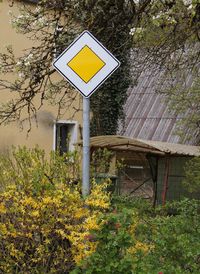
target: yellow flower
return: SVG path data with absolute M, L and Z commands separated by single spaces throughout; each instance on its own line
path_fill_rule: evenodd
M 38 210 L 35 210 L 33 211 L 29 214 L 33 217 L 39 217 L 39 215 L 40 215 Z
M 103 209 L 108 209 L 110 205 L 110 194 L 107 192 L 105 190 L 107 186 L 107 183 L 98 184 L 94 183 L 93 182 L 93 187 L 91 191 L 91 194 L 86 198 L 85 203 L 85 204 L 89 206 L 98 208 Z
M 25 206 L 30 206 L 34 208 L 37 208 L 38 207 L 38 203 L 31 197 L 26 197 L 23 201 L 22 199 L 22 204 Z
M 75 213 L 74 217 L 78 219 L 82 218 L 87 215 L 89 211 L 88 210 L 88 209 L 83 207 L 83 208 L 78 209 Z
M 0 235 L 4 235 L 8 234 L 8 232 L 7 228 L 5 224 L 0 223 Z
M 60 235 L 64 240 L 65 237 L 66 239 L 68 235 L 66 234 L 64 230 L 60 229 L 56 229 L 56 233 Z
M 94 214 L 94 216 L 89 217 L 85 220 L 84 224 L 84 228 L 89 231 L 90 230 L 95 230 L 99 229 L 99 224 L 97 224 L 97 218 Z
M 48 204 L 52 203 L 52 197 L 44 197 L 42 201 L 43 201 L 43 204 Z
M 145 254 L 149 252 L 150 250 L 154 248 L 154 246 L 152 245 L 150 245 L 137 241 L 136 244 L 128 249 L 128 253 L 132 254 L 133 255 L 138 251 L 140 251 L 144 253 Z
M 0 203 L 0 214 L 5 214 L 6 212 L 6 208 L 4 204 L 2 203 Z

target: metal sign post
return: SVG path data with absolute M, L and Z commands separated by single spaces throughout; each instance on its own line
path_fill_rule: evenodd
M 88 98 L 83 97 L 83 155 L 82 174 L 82 193 L 83 197 L 86 197 L 88 194 L 89 196 L 90 188 L 90 99 Z
M 85 198 L 89 193 L 90 189 L 89 179 L 90 181 L 90 174 L 89 170 L 90 164 L 90 145 L 89 141 L 90 137 L 90 102 L 89 98 L 120 65 L 120 62 L 97 40 L 89 31 L 85 31 L 77 37 L 58 57 L 53 63 L 53 67 L 80 92 L 83 96 L 83 162 L 82 169 L 83 167 L 82 175 L 83 173 L 82 193 Z

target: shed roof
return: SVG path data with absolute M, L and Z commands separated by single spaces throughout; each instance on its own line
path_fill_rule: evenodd
M 177 144 L 158 141 L 153 141 L 129 138 L 127 137 L 116 135 L 106 135 L 104 136 L 100 136 L 92 137 L 90 140 L 90 144 L 91 148 L 95 149 L 98 148 L 106 148 L 117 151 L 131 151 L 149 153 L 161 155 L 171 154 L 170 155 L 200 156 L 200 146 L 196 146 Z

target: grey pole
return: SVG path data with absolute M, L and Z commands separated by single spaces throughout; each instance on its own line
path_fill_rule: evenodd
M 90 188 L 90 99 L 88 98 L 83 97 L 83 155 L 82 174 L 82 193 L 83 197 L 86 197 L 88 194 L 89 196 Z

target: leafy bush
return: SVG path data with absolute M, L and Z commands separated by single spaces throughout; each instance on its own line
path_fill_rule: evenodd
M 100 148 L 96 150 L 92 153 L 91 162 L 92 169 L 91 167 L 91 173 L 95 175 L 94 176 L 98 174 L 99 173 L 105 173 L 109 172 L 110 164 L 111 164 L 111 160 L 114 154 L 113 151 L 109 150 L 105 148 Z
M 188 161 L 185 168 L 185 175 L 186 177 L 184 181 L 184 185 L 190 193 L 191 192 L 200 192 L 200 157 L 195 157 Z
M 200 244 L 199 240 L 200 236 L 200 218 L 199 214 L 200 205 L 199 201 L 191 200 L 192 201 L 186 199 L 180 202 L 176 202 L 167 205 L 164 209 L 160 208 L 156 210 L 157 215 L 153 218 L 145 218 L 137 228 L 137 237 L 142 241 L 147 241 L 151 242 L 152 246 L 151 252 L 142 257 L 137 258 L 136 266 L 134 269 L 136 273 L 155 273 L 162 272 L 168 274 L 174 273 L 178 274 L 189 273 L 200 273 Z M 174 212 L 176 215 L 168 215 L 167 212 Z
M 109 274 L 114 273 L 124 273 L 129 274 L 133 273 L 142 274 L 146 273 L 151 274 L 160 273 L 169 274 L 174 273 L 178 274 L 195 273 L 200 273 L 200 245 L 199 241 L 200 235 L 200 220 L 199 215 L 200 203 L 196 201 L 182 200 L 184 201 L 168 204 L 164 207 L 157 208 L 153 213 L 153 209 L 149 211 L 146 210 L 146 202 L 144 207 L 145 211 L 138 211 L 138 202 L 132 204 L 132 208 L 124 209 L 118 207 L 119 211 L 114 210 L 114 212 L 106 215 L 106 220 L 99 231 L 92 231 L 93 238 L 98 242 L 95 252 L 85 259 L 80 264 L 72 274 L 86 273 L 87 274 L 105 273 Z M 176 212 L 176 215 L 169 215 L 168 212 Z
M 119 211 L 123 210 L 124 208 L 128 209 L 132 209 L 135 211 L 137 211 L 140 216 L 146 215 L 151 216 L 149 215 L 154 214 L 154 209 L 152 206 L 152 205 L 151 201 L 143 199 L 144 198 L 130 196 L 126 195 L 113 195 L 111 198 L 111 206 Z
M 124 273 L 128 274 L 131 273 L 131 268 L 132 262 L 131 257 L 127 250 L 132 246 L 133 242 L 130 232 L 132 221 L 133 214 L 129 211 L 125 210 L 124 212 L 118 213 L 115 211 L 105 216 L 105 221 L 100 231 L 91 231 L 92 239 L 98 242 L 96 250 L 93 254 L 83 261 L 84 262 L 71 273 L 75 274 L 86 273 L 86 274 L 105 273 L 115 273 L 117 274 Z
M 22 147 L 17 150 L 15 149 L 10 157 L 1 156 L 0 161 L 0 183 L 1 187 L 0 200 L 0 273 L 69 273 L 78 262 L 89 255 L 95 250 L 96 242 L 91 242 L 89 238 L 91 229 L 99 229 L 101 222 L 96 223 L 100 218 L 101 214 L 109 207 L 110 201 L 109 195 L 105 190 L 107 184 L 96 185 L 93 181 L 90 196 L 83 201 L 78 183 L 74 184 L 74 179 L 79 177 L 79 165 L 76 153 L 62 156 L 52 153 L 49 160 L 45 159 L 44 152 L 37 148 L 30 150 Z

